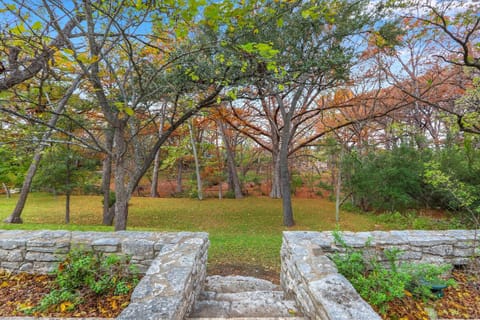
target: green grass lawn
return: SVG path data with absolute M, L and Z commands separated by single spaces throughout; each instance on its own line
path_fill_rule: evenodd
M 296 224 L 292 229 L 282 226 L 281 200 L 267 198 L 223 199 L 208 199 L 201 201 L 194 199 L 164 198 L 133 198 L 130 204 L 128 224 L 128 230 L 185 231 L 208 231 L 211 244 L 209 251 L 209 266 L 228 264 L 260 265 L 267 269 L 278 271 L 280 264 L 279 254 L 282 230 L 332 230 L 336 228 L 334 208 L 334 204 L 325 199 L 293 199 L 293 205 Z M 71 207 L 71 225 L 64 224 L 64 197 L 55 197 L 45 194 L 31 194 L 22 216 L 25 223 L 13 225 L 0 222 L 0 229 L 57 229 L 76 230 L 113 231 L 113 228 L 101 225 L 102 216 L 101 196 L 73 196 Z M 341 212 L 340 230 L 361 231 L 381 228 L 392 228 L 392 225 L 384 226 L 378 223 L 373 215 Z M 0 221 L 6 218 L 12 211 L 16 203 L 17 197 L 9 199 L 2 197 L 0 201 Z

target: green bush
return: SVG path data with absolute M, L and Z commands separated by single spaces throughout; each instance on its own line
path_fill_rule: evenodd
M 432 156 L 426 151 L 420 151 L 408 145 L 402 145 L 390 151 L 384 150 L 370 153 L 364 156 L 353 152 L 344 158 L 342 171 L 344 174 L 344 184 L 355 200 L 355 205 L 361 207 L 363 211 L 374 210 L 403 211 L 410 208 L 415 208 L 424 204 L 425 192 L 422 178 L 424 167 L 424 163 Z
M 446 275 L 450 273 L 452 269 L 452 266 L 448 264 L 439 266 L 432 264 L 412 264 L 410 263 L 401 265 L 402 272 L 410 275 L 411 278 L 406 288 L 416 296 L 424 300 L 436 298 L 430 289 L 430 284 L 450 286 L 455 286 L 456 284 L 455 280 L 450 278 L 446 279 Z
M 291 193 L 294 194 L 296 193 L 297 189 L 303 185 L 303 180 L 301 176 L 297 174 L 293 174 L 291 177 Z
M 354 205 L 365 211 L 405 211 L 422 207 L 443 209 L 455 212 L 463 212 L 480 207 L 480 197 L 465 204 L 463 193 L 474 195 L 480 194 L 480 158 L 479 137 L 466 135 L 460 144 L 457 139 L 447 137 L 444 148 L 433 150 L 428 148 L 420 149 L 410 144 L 405 143 L 390 150 L 379 149 L 364 153 L 353 151 L 343 157 L 342 164 L 342 180 L 345 194 L 351 193 Z M 418 226 L 422 226 L 422 221 L 417 221 Z M 442 181 L 445 176 L 450 181 Z M 445 183 L 451 183 L 447 188 Z
M 227 190 L 223 195 L 224 198 L 229 199 L 235 199 L 235 192 L 231 190 Z
M 109 191 L 109 208 L 113 206 L 116 202 L 116 193 L 112 191 Z M 102 200 L 102 206 L 103 204 L 103 198 Z
M 261 183 L 261 177 L 255 172 L 251 171 L 247 171 L 245 175 L 242 177 L 241 178 L 242 183 L 248 183 L 250 182 L 256 185 L 260 185 Z
M 464 228 L 465 226 L 458 217 L 453 217 L 446 219 L 433 219 L 426 217 L 419 216 L 415 211 L 410 210 L 404 213 L 403 214 L 397 211 L 395 212 L 386 212 L 375 216 L 375 220 L 379 223 L 385 224 L 389 227 L 399 229 L 415 229 L 428 230 L 449 229 L 453 229 Z
M 327 191 L 333 192 L 334 191 L 334 187 L 331 185 L 321 180 L 319 180 L 317 184 L 317 187 Z

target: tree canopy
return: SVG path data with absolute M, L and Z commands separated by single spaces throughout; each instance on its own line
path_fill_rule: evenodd
M 227 170 L 237 198 L 242 196 L 232 129 L 271 154 L 271 196 L 283 198 L 283 222 L 287 227 L 294 224 L 291 194 L 292 163 L 298 155 L 316 157 L 315 149 L 332 137 L 341 143 L 341 149 L 356 152 L 357 165 L 351 164 L 346 187 L 366 199 L 355 180 L 380 162 L 398 163 L 387 154 L 363 155 L 374 146 L 397 152 L 398 158 L 414 156 L 406 149 L 402 149 L 403 135 L 414 136 L 418 149 L 425 149 L 431 142 L 440 149 L 452 122 L 465 134 L 478 134 L 479 17 L 477 3 L 460 6 L 453 0 L 432 4 L 422 1 L 379 2 L 343 0 L 279 1 L 268 0 L 226 1 L 193 0 L 189 1 L 54 1 L 14 0 L 0 2 L 1 31 L 0 36 L 0 124 L 7 135 L 0 141 L 0 151 L 4 153 L 6 144 L 17 145 L 16 140 L 35 141 L 30 167 L 21 171 L 26 175 L 21 184 L 10 164 L 18 158 L 9 155 L 9 164 L 2 164 L 1 182 L 22 186 L 22 195 L 8 222 L 21 222 L 20 216 L 37 170 L 43 171 L 42 156 L 65 147 L 87 151 L 103 164 L 102 190 L 104 197 L 104 222 L 109 224 L 110 188 L 115 189 L 115 230 L 127 229 L 128 202 L 153 165 L 155 182 L 164 156 L 164 169 L 176 163 L 180 172 L 185 161 L 172 161 L 173 155 L 185 155 L 191 151 L 173 151 L 174 145 L 183 148 L 176 135 L 190 133 L 193 147 L 202 137 L 193 138 L 194 132 L 216 132 L 209 142 L 216 145 L 216 171 Z M 392 180 L 392 198 L 399 194 L 395 188 L 396 174 L 386 171 L 383 180 Z M 212 157 L 194 149 L 198 178 L 201 174 L 199 159 Z M 191 126 L 210 122 L 211 130 L 202 131 Z M 402 206 L 418 200 L 403 197 Z M 194 122 L 189 120 L 196 116 L 211 120 Z M 412 163 L 411 171 L 424 172 Z M 222 158 L 220 144 L 226 153 Z

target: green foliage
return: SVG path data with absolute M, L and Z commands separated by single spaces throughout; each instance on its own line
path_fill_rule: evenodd
M 478 216 L 480 216 L 480 198 L 479 193 L 480 189 L 480 185 L 474 185 L 463 182 L 447 173 L 441 170 L 439 163 L 433 162 L 426 163 L 425 180 L 436 190 L 447 195 L 449 199 L 448 206 L 453 209 L 465 210 L 472 214 L 472 218 L 478 224 Z
M 366 261 L 361 251 L 355 249 L 349 246 L 342 237 L 340 233 L 337 231 L 333 233 L 336 243 L 342 246 L 345 252 L 341 253 L 336 253 L 331 257 L 337 267 L 339 272 L 349 280 L 360 295 L 383 314 L 388 310 L 388 303 L 397 298 L 401 298 L 405 295 L 405 291 L 408 290 L 420 299 L 427 300 L 425 299 L 435 298 L 430 287 L 431 283 L 449 285 L 454 285 L 455 281 L 452 279 L 444 280 L 442 277 L 451 269 L 451 265 L 438 266 L 430 264 L 405 264 L 399 265 L 398 261 L 398 257 L 401 252 L 397 247 L 383 252 L 388 262 L 388 268 L 379 262 L 378 256 L 374 256 L 368 261 Z M 366 247 L 370 246 L 367 242 Z
M 72 249 L 69 253 L 64 261 L 59 264 L 57 269 L 52 273 L 56 276 L 55 281 L 56 290 L 54 289 L 42 299 L 40 303 L 31 310 L 34 311 L 45 311 L 51 307 L 59 304 L 63 302 L 70 302 L 73 309 L 81 301 L 79 291 L 89 290 L 98 295 L 103 295 L 108 293 L 112 293 L 118 295 L 126 294 L 138 283 L 137 268 L 130 264 L 130 258 L 113 254 L 107 256 L 89 251 L 77 249 Z
M 399 21 L 390 21 L 385 23 L 381 26 L 376 34 L 376 45 L 381 48 L 386 49 L 392 49 L 396 46 L 401 45 L 401 39 L 404 34 L 405 36 L 405 30 L 398 25 L 400 25 Z
M 235 199 L 235 195 L 234 191 L 231 190 L 227 190 L 223 195 L 224 198 L 229 199 Z
M 447 141 L 448 144 L 446 148 L 436 153 L 434 158 L 424 164 L 425 170 L 424 175 L 424 179 L 428 186 L 433 189 L 431 197 L 436 206 L 454 211 L 466 211 L 470 214 L 476 212 L 480 204 L 480 198 L 477 196 L 480 192 L 480 149 L 475 147 L 478 143 L 478 137 L 473 137 L 466 135 L 463 140 L 463 144 L 454 144 L 451 137 Z
M 427 152 L 423 152 L 407 145 L 402 145 L 390 151 L 384 151 L 372 152 L 362 156 L 354 152 L 346 156 L 343 164 L 345 175 L 345 185 L 353 194 L 356 204 L 364 210 L 378 210 L 401 211 L 411 208 L 417 207 L 423 203 L 425 191 L 423 187 L 422 175 L 424 169 L 423 164 L 430 156 Z
M 366 270 L 366 266 L 364 262 L 363 256 L 361 252 L 353 250 L 350 246 L 347 245 L 340 232 L 334 230 L 333 235 L 336 243 L 340 244 L 345 250 L 345 254 L 341 255 L 337 253 L 331 257 L 336 264 L 339 272 L 343 275 L 348 279 L 355 279 L 363 276 Z
M 408 224 L 416 223 L 418 228 L 431 228 L 418 217 L 411 217 L 407 210 L 422 207 L 427 207 L 466 212 L 470 211 L 475 212 L 480 205 L 480 198 L 476 195 L 480 194 L 480 151 L 475 146 L 479 139 L 466 136 L 463 145 L 456 144 L 447 139 L 447 146 L 443 149 L 434 151 L 418 149 L 409 145 L 404 144 L 391 150 L 373 150 L 364 156 L 352 151 L 343 161 L 344 184 L 347 191 L 352 192 L 353 204 L 365 211 L 375 210 L 391 212 L 400 212 L 409 218 L 414 218 Z
M 39 305 L 29 310 L 30 312 L 37 311 L 43 311 L 47 310 L 52 306 L 59 305 L 64 302 L 68 302 L 72 304 L 70 304 L 68 310 L 72 310 L 77 305 L 81 303 L 81 300 L 77 294 L 73 292 L 64 290 L 53 290 L 48 294 L 40 301 Z M 26 311 L 28 310 L 23 310 Z
M 248 183 L 250 182 L 255 184 L 256 185 L 260 185 L 261 181 L 261 176 L 256 173 L 257 172 L 251 171 L 247 171 L 244 176 L 241 176 L 240 178 L 243 184 L 244 183 Z
M 98 164 L 95 160 L 88 159 L 78 151 L 69 147 L 61 145 L 56 145 L 45 152 L 34 180 L 34 186 L 41 190 L 52 190 L 55 192 L 70 193 L 76 189 L 80 189 L 87 184 L 91 185 L 90 181 L 93 179 L 99 179 L 99 175 L 94 174 Z
M 391 228 L 398 229 L 420 229 L 425 230 L 446 229 L 454 229 L 465 228 L 460 219 L 456 217 L 452 217 L 444 219 L 434 219 L 427 217 L 423 216 L 419 216 L 417 212 L 413 210 L 408 210 L 407 212 L 401 213 L 397 211 L 393 212 L 386 212 L 375 216 L 375 220 L 379 223 L 384 224 Z
M 327 191 L 333 192 L 334 191 L 334 187 L 331 185 L 321 180 L 319 180 L 317 184 L 317 188 L 318 187 Z
M 109 208 L 113 206 L 116 202 L 116 193 L 113 191 L 109 191 L 109 202 L 108 204 Z M 103 206 L 103 198 L 101 202 Z
M 298 174 L 292 174 L 291 179 L 291 193 L 294 194 L 296 193 L 297 188 L 303 186 L 303 181 L 302 177 Z
M 5 184 L 10 187 L 19 187 L 23 179 L 23 176 L 27 170 L 28 161 L 25 161 L 25 158 L 29 158 L 17 153 L 15 149 L 12 152 L 12 149 L 6 145 L 0 145 L 0 188 L 2 183 L 6 183 Z
M 449 274 L 452 269 L 452 266 L 448 264 L 439 266 L 432 264 L 403 264 L 401 267 L 401 271 L 410 275 L 410 280 L 407 286 L 407 290 L 411 291 L 416 296 L 424 300 L 436 298 L 435 296 L 430 288 L 431 285 L 436 285 L 455 286 L 456 284 L 455 280 L 451 278 L 446 278 L 445 275 Z

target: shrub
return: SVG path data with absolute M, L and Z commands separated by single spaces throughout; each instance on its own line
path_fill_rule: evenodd
M 297 174 L 293 174 L 291 177 L 291 193 L 294 194 L 296 193 L 297 189 L 303 185 L 303 180 L 301 176 Z
M 243 177 L 241 177 L 242 184 L 243 183 L 248 183 L 250 182 L 254 184 L 255 185 L 260 185 L 261 183 L 261 177 L 256 173 L 252 171 L 247 171 Z
M 234 191 L 231 190 L 227 190 L 223 195 L 224 198 L 229 199 L 235 199 L 235 195 Z
M 110 190 L 109 193 L 109 200 L 108 204 L 109 208 L 115 205 L 116 201 L 116 193 Z M 103 205 L 104 200 L 104 196 L 101 201 L 102 205 Z
M 390 151 L 383 151 L 373 152 L 366 155 L 360 155 L 354 152 L 345 157 L 342 170 L 344 173 L 344 185 L 352 194 L 356 204 L 364 210 L 379 210 L 402 211 L 411 208 L 415 208 L 424 203 L 424 184 L 422 180 L 422 176 L 424 168 L 423 164 L 430 156 L 427 152 L 423 152 L 407 145 L 402 145 Z
M 456 282 L 452 279 L 445 276 L 450 273 L 452 266 L 448 264 L 439 266 L 432 264 L 404 264 L 401 266 L 402 272 L 409 274 L 411 278 L 406 288 L 416 296 L 424 300 L 430 299 L 436 297 L 430 289 L 430 284 L 450 286 L 455 286 Z
M 419 216 L 415 211 L 410 210 L 404 213 L 403 214 L 397 211 L 395 212 L 386 212 L 375 216 L 375 221 L 379 223 L 386 224 L 389 228 L 404 229 L 418 229 L 427 230 L 450 229 L 456 229 L 465 227 L 459 217 L 451 217 L 447 219 L 433 219 L 426 217 Z

